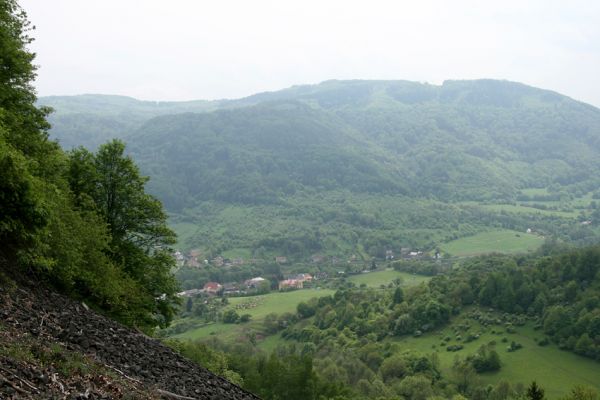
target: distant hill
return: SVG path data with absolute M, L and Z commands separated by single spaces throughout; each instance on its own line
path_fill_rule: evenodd
M 64 148 L 68 149 L 82 145 L 92 149 L 112 138 L 124 138 L 149 119 L 161 115 L 185 112 L 200 112 L 213 110 L 218 107 L 219 101 L 160 102 L 156 101 L 143 101 L 124 96 L 87 94 L 72 96 L 51 96 L 39 98 L 38 104 L 51 107 L 56 111 L 48 118 L 53 127 L 52 133 Z
M 243 99 L 209 102 L 153 103 L 115 96 L 82 96 L 41 98 L 38 103 L 55 107 L 52 134 L 66 147 L 81 145 L 93 147 L 111 137 L 122 137 L 144 172 L 152 177 L 150 188 L 174 213 L 203 209 L 208 216 L 218 207 L 258 207 L 262 205 L 277 205 L 284 208 L 301 197 L 304 205 L 308 199 L 340 191 L 348 192 L 345 196 L 390 196 L 405 204 L 426 199 L 444 203 L 462 201 L 513 202 L 525 188 L 546 188 L 556 194 L 580 196 L 600 187 L 600 110 L 557 93 L 512 82 L 491 80 L 447 81 L 440 86 L 404 81 L 357 81 L 327 81 L 317 85 L 296 86 L 285 90 L 257 94 Z M 377 221 L 381 210 L 363 210 Z M 189 211 L 186 221 L 198 215 L 196 211 Z

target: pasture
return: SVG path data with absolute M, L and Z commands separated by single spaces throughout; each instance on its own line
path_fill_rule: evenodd
M 542 332 L 534 330 L 531 322 L 515 327 L 515 333 L 508 333 L 504 326 L 484 327 L 477 322 L 469 321 L 471 333 L 479 333 L 481 337 L 467 344 L 464 340 L 468 332 L 460 332 L 461 340 L 457 340 L 458 326 L 463 325 L 466 320 L 464 311 L 446 327 L 418 338 L 410 337 L 394 340 L 402 350 L 409 349 L 428 354 L 435 353 L 438 357 L 442 371 L 447 377 L 456 357 L 464 358 L 475 353 L 479 347 L 492 341 L 496 342 L 495 348 L 500 357 L 502 365 L 500 371 L 481 374 L 477 377 L 484 383 L 494 384 L 502 380 L 509 381 L 512 385 L 521 381 L 525 386 L 535 380 L 544 388 L 549 399 L 556 399 L 566 394 L 575 385 L 588 385 L 600 390 L 600 363 L 573 353 L 561 350 L 555 345 L 540 346 L 536 342 L 544 337 Z M 523 345 L 522 349 L 511 352 L 506 351 L 507 346 L 512 340 Z M 460 344 L 465 348 L 456 352 L 447 351 L 445 346 Z M 449 342 L 443 344 L 442 339 L 448 336 L 452 338 Z M 507 342 L 503 343 L 505 337 Z
M 286 292 L 273 292 L 265 295 L 242 297 L 235 297 L 229 298 L 229 304 L 223 311 L 234 309 L 239 315 L 248 314 L 251 316 L 250 322 L 237 324 L 212 323 L 204 324 L 198 321 L 197 327 L 174 336 L 175 338 L 184 339 L 202 339 L 211 336 L 216 336 L 226 341 L 232 341 L 246 337 L 250 331 L 258 332 L 262 332 L 262 324 L 266 315 L 271 313 L 282 314 L 288 312 L 295 313 L 297 306 L 300 302 L 333 294 L 335 291 L 328 289 L 304 289 Z M 188 318 L 177 322 L 180 323 L 187 321 L 193 320 L 193 318 Z
M 404 272 L 400 272 L 392 269 L 387 269 L 380 271 L 375 271 L 352 276 L 347 279 L 350 282 L 352 282 L 358 286 L 365 284 L 369 287 L 379 287 L 382 285 L 387 285 L 395 279 L 399 278 L 401 281 L 401 286 L 414 286 L 427 281 L 431 278 L 425 276 L 412 274 Z
M 530 234 L 509 230 L 495 230 L 493 231 L 482 232 L 475 235 L 458 239 L 442 244 L 440 247 L 443 251 L 454 256 L 471 256 L 490 253 L 523 253 L 535 250 L 544 243 L 544 238 L 534 234 Z

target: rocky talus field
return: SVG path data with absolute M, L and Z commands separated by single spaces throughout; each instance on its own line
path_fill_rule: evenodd
M 77 302 L 39 286 L 28 284 L 20 285 L 1 283 L 0 288 L 0 399 L 220 399 L 257 399 L 257 397 L 181 356 L 159 342 L 143 334 L 125 327 L 90 310 L 85 304 Z

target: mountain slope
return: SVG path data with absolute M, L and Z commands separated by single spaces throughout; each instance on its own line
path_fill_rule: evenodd
M 401 174 L 393 168 L 385 167 L 393 161 L 378 153 L 378 149 L 338 118 L 322 111 L 296 102 L 278 102 L 232 110 L 217 111 L 209 114 L 184 114 L 154 118 L 129 137 L 131 152 L 147 174 L 154 178 L 150 188 L 161 195 L 168 207 L 178 199 L 187 200 L 183 205 L 192 206 L 194 202 L 210 200 L 250 204 L 278 202 L 281 197 L 309 188 L 316 190 L 348 189 L 359 192 L 392 193 L 407 193 Z
M 53 127 L 53 135 L 66 150 L 81 145 L 93 150 L 99 145 L 111 139 L 124 137 L 135 130 L 148 119 L 161 115 L 185 112 L 201 112 L 214 110 L 218 107 L 219 101 L 159 102 L 137 100 L 126 96 L 104 95 L 79 95 L 75 96 L 49 96 L 38 99 L 38 104 L 52 108 L 56 111 L 48 117 Z
M 148 186 L 176 216 L 173 221 L 185 223 L 188 240 L 184 247 L 211 248 L 213 253 L 238 248 L 290 253 L 322 251 L 339 254 L 351 251 L 375 255 L 387 246 L 430 248 L 441 242 L 490 227 L 524 230 L 532 225 L 549 234 L 565 233 L 566 237 L 590 240 L 592 231 L 578 232 L 577 221 L 536 216 L 509 216 L 460 204 L 451 205 L 441 216 L 433 217 L 443 204 L 470 201 L 507 203 L 523 196 L 523 189 L 542 188 L 553 199 L 580 197 L 600 187 L 600 110 L 556 93 L 508 81 L 481 80 L 473 81 L 448 81 L 439 86 L 403 81 L 331 81 L 250 96 L 243 99 L 204 103 L 174 103 L 159 111 L 173 114 L 156 116 L 155 105 L 105 97 L 103 106 L 89 105 L 76 98 L 65 100 L 64 110 L 55 100 L 56 118 L 91 116 L 103 122 L 86 121 L 88 133 L 107 124 L 117 124 L 143 172 L 152 178 Z M 93 146 L 102 135 L 73 138 L 74 131 L 56 123 L 51 134 Z M 340 197 L 347 205 L 332 207 Z M 404 210 L 387 220 L 392 210 Z M 105 131 L 116 135 L 112 127 Z M 268 231 L 278 231 L 273 238 Z M 74 110 L 85 114 L 69 114 Z

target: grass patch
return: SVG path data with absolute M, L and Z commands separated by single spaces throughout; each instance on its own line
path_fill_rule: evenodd
M 532 197 L 537 196 L 546 196 L 550 194 L 547 189 L 548 188 L 525 188 L 527 189 L 522 189 L 521 192 L 523 195 Z
M 312 298 L 332 295 L 335 291 L 328 289 L 305 289 L 287 292 L 273 292 L 265 295 L 257 296 L 239 297 L 229 298 L 230 304 L 223 311 L 230 309 L 235 309 L 240 315 L 248 313 L 251 317 L 250 323 L 232 324 L 216 323 L 202 324 L 201 326 L 173 336 L 178 339 L 189 339 L 194 340 L 207 338 L 211 336 L 216 336 L 225 341 L 235 341 L 246 336 L 250 331 L 262 333 L 264 317 L 271 313 L 282 314 L 288 312 L 295 313 L 297 305 L 301 302 L 310 300 Z
M 579 211 L 565 211 L 546 209 L 547 210 L 531 207 L 526 205 L 526 203 L 514 205 L 512 204 L 482 204 L 478 206 L 490 211 L 499 212 L 509 212 L 521 214 L 526 214 L 533 215 L 537 214 L 542 215 L 559 217 L 566 218 L 575 218 L 579 216 Z M 543 203 L 541 202 L 531 202 L 534 203 Z
M 259 320 L 264 319 L 265 316 L 271 313 L 281 314 L 287 312 L 296 312 L 296 307 L 300 302 L 309 300 L 312 298 L 332 295 L 335 291 L 328 289 L 305 289 L 286 292 L 273 292 L 265 295 L 259 296 L 243 297 L 231 298 L 229 308 L 252 301 L 254 297 L 262 298 L 257 301 L 257 306 L 252 308 L 244 309 L 237 309 L 238 313 L 243 314 L 250 314 L 252 319 Z
M 391 269 L 386 269 L 386 270 L 363 273 L 359 275 L 354 275 L 348 278 L 348 281 L 355 283 L 358 286 L 365 284 L 369 287 L 378 287 L 392 283 L 393 279 L 401 279 L 401 286 L 414 286 L 430 280 L 430 277 L 402 272 Z
M 410 337 L 394 340 L 401 348 L 412 349 L 426 354 L 437 353 L 443 374 L 449 376 L 455 357 L 464 358 L 475 353 L 481 345 L 494 341 L 503 366 L 499 372 L 480 374 L 479 378 L 484 383 L 494 384 L 504 379 L 514 384 L 520 382 L 527 386 L 534 379 L 544 388 L 549 399 L 556 399 L 567 394 L 574 385 L 588 385 L 600 390 L 600 363 L 559 349 L 556 345 L 539 346 L 535 339 L 543 339 L 543 333 L 533 330 L 531 321 L 520 327 L 515 327 L 515 333 L 507 333 L 505 327 L 500 325 L 484 327 L 474 321 L 469 320 L 470 327 L 469 331 L 460 331 L 461 341 L 456 340 L 458 328 L 467 321 L 463 313 L 454 319 L 451 324 L 443 329 L 426 334 L 418 338 Z M 506 348 L 512 340 L 524 345 L 522 349 L 509 353 Z M 446 351 L 446 345 L 464 345 L 462 350 L 455 352 Z M 469 342 L 464 342 L 469 333 L 480 333 L 479 339 Z M 442 344 L 443 337 L 453 338 L 446 343 Z M 503 337 L 508 339 L 507 343 L 502 342 Z
M 251 259 L 252 257 L 252 250 L 248 248 L 235 248 L 223 252 L 222 255 L 225 258 L 230 259 L 241 258 L 247 260 Z
M 483 232 L 472 236 L 466 237 L 451 241 L 440 246 L 443 251 L 455 256 L 470 256 L 497 252 L 498 253 L 523 253 L 535 250 L 544 243 L 544 238 L 531 234 L 509 230 L 496 230 L 494 231 Z

